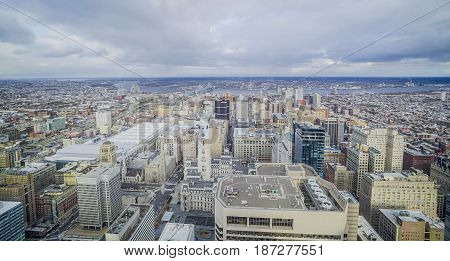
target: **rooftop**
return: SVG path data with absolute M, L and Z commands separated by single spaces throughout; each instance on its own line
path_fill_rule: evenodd
M 422 212 L 420 211 L 408 210 L 386 209 L 380 209 L 380 212 L 391 221 L 391 222 L 397 226 L 400 226 L 399 221 L 404 222 L 421 222 L 423 221 L 427 223 L 432 227 L 440 229 L 444 229 L 445 226 L 443 222 L 439 221 L 438 219 L 434 219 L 426 215 Z
M 168 223 L 167 223 L 159 239 L 159 241 L 191 241 L 195 240 L 194 230 L 194 226 L 195 225 L 191 224 Z
M 0 216 L 5 213 L 9 211 L 15 207 L 22 204 L 21 202 L 4 201 L 0 201 Z
M 269 209 L 294 209 L 301 210 L 306 209 L 299 190 L 295 185 L 290 177 L 278 176 L 274 176 L 270 177 L 266 176 L 229 176 L 219 181 L 218 186 L 217 197 L 225 205 L 232 207 L 260 208 Z

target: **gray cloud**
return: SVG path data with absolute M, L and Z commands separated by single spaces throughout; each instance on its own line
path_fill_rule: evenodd
M 359 0 L 283 1 L 253 0 L 245 1 L 191 0 L 170 1 L 158 0 L 113 1 L 101 0 L 93 1 L 83 0 L 73 1 L 43 0 L 16 0 L 14 4 L 46 23 L 55 27 L 88 45 L 143 74 L 152 76 L 181 75 L 221 75 L 248 74 L 275 75 L 308 74 L 332 62 L 431 9 L 442 2 L 437 0 L 390 1 L 386 0 L 375 1 Z M 399 65 L 398 73 L 405 73 L 404 61 L 418 64 L 406 74 L 420 74 L 420 66 L 424 69 L 432 64 L 437 74 L 449 73 L 450 49 L 450 5 L 347 59 L 346 66 L 332 68 L 323 75 L 348 74 L 351 67 L 355 74 L 366 75 L 386 72 L 375 65 Z M 1 8 L 7 15 L 0 18 L 12 26 L 0 26 L 0 41 L 23 45 L 31 45 L 34 34 L 37 43 L 27 48 L 30 61 L 56 64 L 64 66 L 64 62 L 56 59 L 71 56 L 81 59 L 87 73 L 97 68 L 101 72 L 108 63 L 89 52 L 57 37 L 41 27 L 21 24 L 13 11 Z M 21 30 L 30 38 L 20 40 Z M 5 54 L 0 49 L 0 57 Z M 50 46 L 45 50 L 46 42 Z M 23 50 L 20 46 L 14 50 Z M 372 63 L 369 67 L 364 63 Z M 74 71 L 82 72 L 82 68 Z

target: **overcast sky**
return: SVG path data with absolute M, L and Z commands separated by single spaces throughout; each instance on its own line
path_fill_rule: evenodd
M 89 0 L 63 1 L 58 0 L 1 0 L 11 4 L 42 22 L 51 26 L 146 77 L 185 76 L 307 76 L 372 41 L 440 5 L 446 0 L 306 0 L 275 0 L 271 1 L 257 0 L 218 1 L 212 0 L 131 0 L 127 1 Z M 0 3 L 0 78 L 31 77 L 129 77 L 134 75 L 9 8 Z M 450 76 L 450 3 L 439 10 L 410 25 L 391 36 L 358 53 L 341 63 L 322 72 L 317 76 Z

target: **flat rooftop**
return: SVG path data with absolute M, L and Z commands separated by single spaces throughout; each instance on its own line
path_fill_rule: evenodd
M 4 201 L 0 201 L 0 215 L 1 215 L 9 211 L 15 207 L 22 204 L 21 202 Z
M 409 210 L 387 209 L 380 209 L 380 212 L 385 216 L 394 224 L 398 227 L 398 220 L 401 220 L 407 222 L 419 222 L 424 221 L 430 224 L 430 226 L 441 229 L 444 229 L 445 227 L 444 223 L 438 220 L 439 219 L 434 219 L 426 215 L 422 212 L 421 211 Z
M 234 176 L 232 177 L 227 177 L 219 181 L 217 195 L 218 199 L 225 205 L 229 207 L 261 208 L 268 209 L 291 209 L 304 210 L 306 208 L 301 197 L 299 189 L 295 186 L 291 178 L 282 176 Z

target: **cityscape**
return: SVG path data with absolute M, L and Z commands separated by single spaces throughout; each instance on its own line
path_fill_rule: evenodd
M 295 240 L 381 241 L 441 241 L 449 239 L 450 175 L 450 103 L 447 97 L 450 87 L 450 78 L 317 78 L 240 78 L 97 79 L 58 79 L 2 80 L 0 88 L 2 102 L 0 106 L 0 164 L 1 240 L 54 241 L 158 241 Z
M 426 259 L 445 257 L 445 244 L 450 238 L 450 0 L 385 0 L 369 1 L 347 0 L 244 0 L 152 0 L 110 1 L 0 0 L 0 232 L 1 258 L 30 259 L 54 257 L 69 260 L 100 258 L 110 260 L 131 256 L 171 259 L 182 256 L 197 260 L 233 256 L 245 258 L 268 256 L 329 258 Z M 378 241 L 379 250 L 364 241 Z

